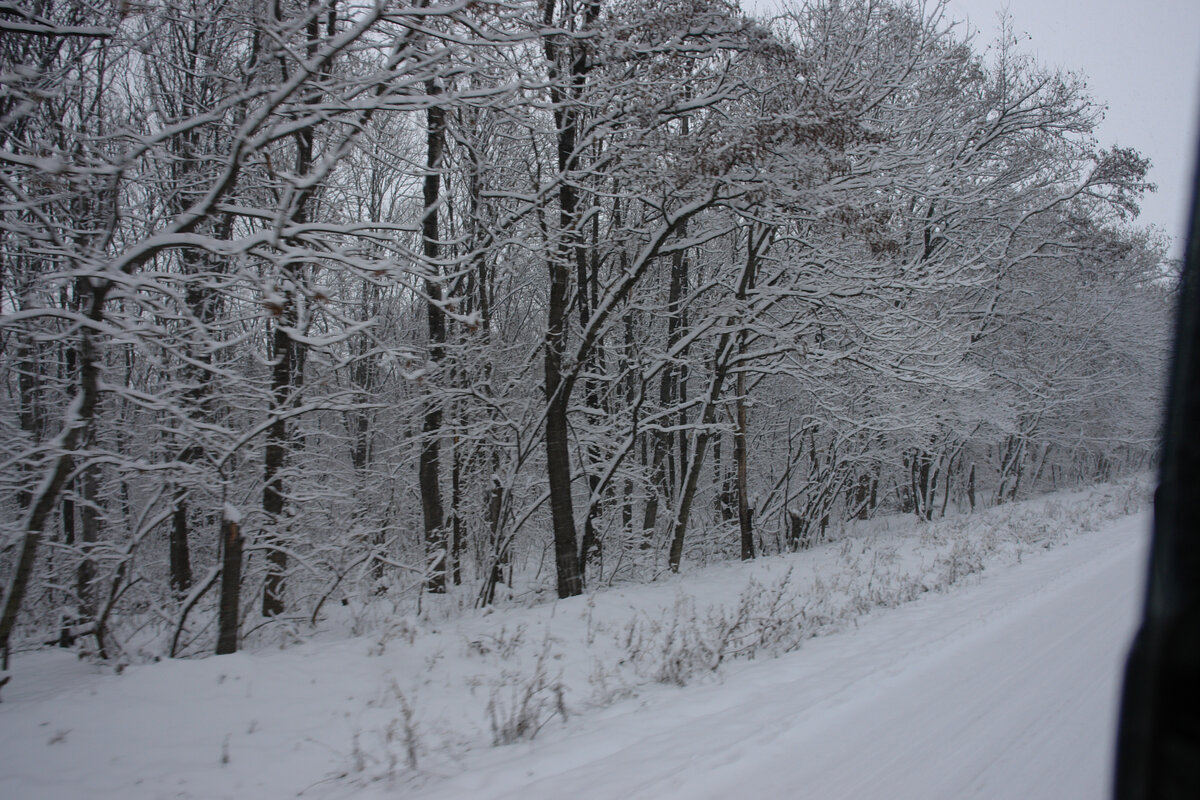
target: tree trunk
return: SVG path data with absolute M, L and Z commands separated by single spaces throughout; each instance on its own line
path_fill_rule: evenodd
M 599 231 L 599 214 L 592 214 L 590 253 L 594 256 L 589 259 L 582 236 L 576 233 L 575 256 L 577 279 L 576 302 L 581 329 L 586 328 L 594 310 L 597 306 L 600 262 L 598 253 Z M 599 562 L 601 555 L 601 544 L 595 527 L 600 511 L 599 493 L 601 480 L 593 467 L 601 460 L 601 454 L 594 443 L 589 442 L 584 449 L 583 471 L 588 491 L 588 502 L 584 512 L 583 533 L 580 545 L 579 563 L 585 577 L 588 564 Z M 584 382 L 584 397 L 588 408 L 597 413 L 602 412 L 598 383 L 590 374 L 604 372 L 603 355 L 597 346 L 588 355 L 588 375 Z M 580 218 L 577 209 L 576 218 Z
M 285 609 L 284 594 L 288 559 L 279 534 L 285 503 L 285 489 L 282 475 L 289 438 L 289 428 L 284 413 L 292 403 L 291 391 L 293 387 L 293 342 L 286 329 L 294 326 L 298 320 L 294 299 L 289 299 L 280 320 L 276 324 L 272 336 L 274 364 L 272 370 L 272 409 L 275 417 L 267 431 L 264 459 L 264 484 L 262 506 L 270 531 L 264 538 L 267 549 L 267 570 L 262 597 L 261 612 L 265 618 L 282 614 Z
M 75 506 L 73 496 L 69 493 L 63 496 L 60 512 L 63 542 L 68 548 L 72 548 L 76 543 Z M 72 630 L 78 617 L 77 609 L 73 614 L 69 615 L 65 613 L 60 614 L 60 626 L 59 647 L 70 647 L 74 642 L 74 636 Z
M 267 550 L 267 571 L 262 598 L 262 613 L 269 618 L 285 611 L 285 594 L 288 557 L 278 532 L 284 509 L 286 491 L 282 474 L 288 447 L 292 445 L 289 426 L 284 413 L 294 407 L 303 376 L 304 349 L 301 341 L 292 335 L 300 323 L 296 294 L 303 279 L 302 266 L 288 258 L 282 268 L 281 305 L 273 333 L 272 412 L 277 416 L 268 430 L 264 464 L 263 510 L 272 529 L 265 539 Z M 295 148 L 294 175 L 301 181 L 312 173 L 315 160 L 315 128 L 311 125 L 295 131 L 292 136 Z M 311 215 L 310 204 L 319 190 L 319 185 L 307 185 L 296 192 L 290 218 L 293 223 L 302 224 L 308 222 Z M 322 35 L 320 15 L 311 13 L 306 24 L 306 46 L 308 57 L 315 57 Z M 321 99 L 319 90 L 312 89 L 301 97 L 305 105 L 316 106 Z M 327 23 L 330 32 L 336 23 L 336 10 L 329 7 Z M 291 68 L 288 62 L 280 59 L 283 76 L 289 78 Z M 282 22 L 283 7 L 277 3 L 274 7 L 277 21 Z
M 969 503 L 970 510 L 974 511 L 976 507 L 976 464 L 972 463 L 969 470 L 966 490 Z
M 426 113 L 427 131 L 427 158 L 423 189 L 424 211 L 422 222 L 422 245 L 427 276 L 423 284 L 428 297 L 427 317 L 430 346 L 429 357 L 432 372 L 444 358 L 446 334 L 439 260 L 440 240 L 438 205 L 440 200 L 441 174 L 445 136 L 444 108 L 432 104 Z M 444 511 L 440 490 L 439 442 L 442 426 L 442 411 L 439 398 L 431 397 L 424 415 L 422 447 L 419 459 L 419 484 L 423 519 L 427 577 L 425 587 L 428 592 L 441 593 L 445 592 L 447 551 Z M 440 87 L 430 80 L 425 88 L 431 98 L 441 93 Z
M 546 400 L 545 437 L 558 596 L 563 598 L 581 594 L 583 583 L 574 519 L 569 446 L 568 411 L 571 382 L 564 379 L 563 360 L 566 349 L 570 303 L 570 268 L 573 260 L 578 268 L 578 200 L 573 180 L 578 167 L 577 134 L 582 111 L 578 104 L 590 66 L 582 46 L 574 45 L 564 54 L 552 31 L 556 2 L 545 0 L 542 17 L 547 33 L 543 43 L 549 74 L 550 94 L 557 131 L 557 159 L 559 171 L 559 232 L 557 241 L 548 261 L 550 287 L 544 362 L 544 389 Z M 598 0 L 586 3 L 584 30 L 598 18 L 600 6 Z M 566 77 L 560 61 L 564 55 L 569 61 Z
M 916 496 L 917 516 L 924 521 L 931 521 L 932 517 L 933 491 L 931 480 L 931 473 L 933 456 L 923 449 L 917 449 L 914 453 L 914 464 L 915 470 L 914 481 Z
M 236 653 L 239 642 L 240 590 L 242 563 L 243 540 L 240 531 L 240 523 L 236 514 L 230 513 L 232 509 L 226 508 L 222 518 L 221 531 L 222 569 L 218 615 L 218 636 L 216 650 L 216 655 Z
M 92 466 L 82 469 L 77 479 L 77 486 L 82 502 L 80 506 L 80 539 L 78 543 L 80 558 L 76 572 L 76 593 L 78 598 L 81 621 L 95 621 L 97 607 L 95 593 L 96 566 L 91 552 L 99 540 L 100 522 L 98 506 L 99 502 L 96 468 Z M 92 444 L 92 427 L 90 423 L 83 437 L 83 449 L 89 449 Z
M 170 585 L 177 597 L 183 598 L 191 588 L 192 576 L 188 538 L 189 528 L 188 519 L 189 509 L 186 490 L 177 488 L 174 495 L 174 507 L 169 543 L 169 567 Z
M 752 523 L 748 492 L 748 458 L 746 437 L 747 425 L 747 417 L 745 399 L 745 371 L 739 369 L 736 380 L 736 427 L 734 437 L 734 457 L 736 465 L 737 505 L 740 536 L 741 560 L 749 560 L 755 557 Z M 739 331 L 739 355 L 745 356 L 745 331 Z
M 567 418 L 567 400 L 561 377 L 561 343 L 564 336 L 552 327 L 547 336 L 545 363 L 546 392 L 547 396 L 546 435 L 547 469 L 554 542 L 558 597 L 564 598 L 581 594 L 583 587 L 574 526 Z M 560 294 L 557 299 L 561 309 L 565 312 L 566 300 Z M 551 307 L 556 305 L 556 294 L 552 280 Z M 559 319 L 559 325 L 565 324 L 565 313 Z
M 451 525 L 450 568 L 453 584 L 457 586 L 462 584 L 461 562 L 464 536 L 461 509 L 461 473 L 462 467 L 459 440 L 455 435 L 453 454 L 451 480 Z

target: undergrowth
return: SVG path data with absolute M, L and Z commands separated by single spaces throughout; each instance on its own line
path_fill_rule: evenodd
M 1145 506 L 1151 494 L 1144 482 L 1101 488 L 1074 498 L 1007 506 L 915 526 L 904 532 L 848 533 L 843 539 L 824 545 L 824 560 L 812 560 L 816 550 L 761 564 L 774 576 L 751 576 L 733 602 L 707 604 L 678 588 L 672 603 L 664 607 L 632 609 L 621 621 L 597 615 L 597 596 L 585 600 L 571 633 L 578 641 L 576 651 L 547 633 L 538 643 L 525 623 L 506 622 L 466 639 L 462 655 L 491 669 L 491 677 L 477 678 L 483 733 L 495 747 L 532 739 L 552 721 L 564 722 L 570 717 L 569 701 L 579 709 L 602 707 L 637 695 L 640 688 L 653 684 L 683 686 L 718 675 L 728 662 L 778 656 L 799 649 L 807 639 L 844 628 L 873 610 L 898 606 L 931 592 L 944 592 L 996 566 L 1016 563 L 1032 552 L 1052 548 Z M 374 763 L 390 776 L 400 762 L 415 771 L 418 753 L 433 750 L 421 743 L 414 699 L 395 690 L 398 714 L 374 740 L 384 742 L 384 751 L 368 758 L 356 753 L 355 764 Z M 392 640 L 412 645 L 417 633 L 407 625 L 385 630 L 375 651 L 381 654 Z M 587 672 L 564 675 L 561 658 L 580 651 L 586 652 Z M 585 681 L 591 692 L 579 691 Z

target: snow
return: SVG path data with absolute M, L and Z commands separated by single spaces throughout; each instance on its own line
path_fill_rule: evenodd
M 1060 551 L 978 587 L 883 614 L 855 630 L 814 642 L 800 652 L 750 667 L 721 684 L 697 688 L 647 709 L 631 708 L 550 745 L 513 756 L 503 754 L 417 798 L 723 798 L 736 797 L 889 798 L 1097 798 L 1107 796 L 1123 647 L 1133 632 L 1143 557 L 1139 539 L 1144 520 L 1119 524 L 1080 546 Z
M 692 798 L 737 796 L 838 798 L 1103 797 L 1108 778 L 1120 666 L 1137 610 L 1148 516 L 1108 518 L 1097 510 L 1122 506 L 1117 492 L 1043 500 L 932 525 L 880 521 L 818 550 L 747 564 L 722 564 L 658 583 L 615 587 L 583 598 L 455 616 L 434 606 L 421 619 L 397 617 L 368 637 L 321 637 L 282 649 L 124 667 L 119 673 L 55 649 L 16 655 L 0 709 L 0 798 L 416 797 L 421 798 Z M 751 620 L 769 608 L 793 621 L 782 633 L 759 620 L 736 629 L 717 667 L 712 647 L 741 608 Z M 491 747 L 507 731 L 517 743 Z

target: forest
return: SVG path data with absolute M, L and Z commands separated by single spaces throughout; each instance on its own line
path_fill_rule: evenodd
M 1021 51 L 1010 27 L 984 42 L 931 1 L 806 0 L 767 20 L 722 0 L 221 0 L 0 1 L 0 649 L 73 644 L 100 658 L 145 659 L 219 654 L 309 631 L 347 604 L 397 610 L 482 607 L 514 599 L 562 598 L 723 560 L 759 558 L 818 545 L 849 520 L 900 513 L 928 522 L 1048 491 L 1112 479 L 1154 465 L 1176 269 L 1159 234 L 1134 225 L 1150 164 L 1136 150 L 1096 141 L 1103 106 L 1078 74 L 1044 67 Z

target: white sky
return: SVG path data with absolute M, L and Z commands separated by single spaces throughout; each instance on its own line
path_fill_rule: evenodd
M 1097 134 L 1101 146 L 1133 146 L 1154 164 L 1148 178 L 1159 186 L 1158 193 L 1145 197 L 1138 223 L 1153 225 L 1176 240 L 1172 252 L 1181 257 L 1190 197 L 1200 118 L 1200 3 L 1195 0 L 948 0 L 949 16 L 967 21 L 978 31 L 977 42 L 980 49 L 996 37 L 999 9 L 1008 8 L 1017 32 L 1024 35 L 1022 46 L 1047 67 L 1059 67 L 1084 74 L 1093 97 L 1109 107 Z M 747 9 L 776 7 L 777 0 L 741 0 Z

